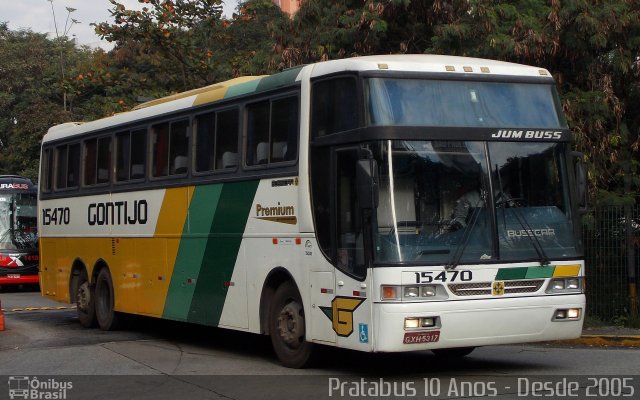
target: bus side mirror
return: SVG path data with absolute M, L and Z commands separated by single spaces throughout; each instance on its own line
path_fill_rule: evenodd
M 581 213 L 586 213 L 588 210 L 588 204 L 587 200 L 588 196 L 587 189 L 587 178 L 586 169 L 584 163 L 582 162 L 583 154 L 579 152 L 572 152 L 575 162 L 575 167 L 576 181 L 578 201 L 578 211 Z
M 356 173 L 356 183 L 360 208 L 366 210 L 373 210 L 377 208 L 379 199 L 378 180 L 378 171 L 376 159 L 364 159 L 357 162 Z

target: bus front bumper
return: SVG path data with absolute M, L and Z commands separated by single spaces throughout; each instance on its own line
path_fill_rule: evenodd
M 565 295 L 455 301 L 409 303 L 374 303 L 374 324 L 377 328 L 373 340 L 373 351 L 388 352 L 413 351 L 444 348 L 469 347 L 545 341 L 578 338 L 581 334 L 585 311 L 585 296 L 581 294 Z M 405 328 L 406 318 L 412 319 L 419 318 L 427 319 L 432 318 L 436 326 L 429 328 Z M 580 309 L 580 317 L 576 319 L 555 319 L 558 310 Z

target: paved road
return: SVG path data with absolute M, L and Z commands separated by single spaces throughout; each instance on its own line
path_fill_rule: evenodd
M 115 332 L 83 329 L 78 322 L 73 309 L 52 309 L 24 311 L 28 308 L 65 306 L 41 298 L 37 292 L 21 291 L 4 292 L 0 296 L 6 319 L 7 330 L 0 333 L 0 375 L 21 375 L 72 382 L 74 386 L 67 393 L 67 398 L 136 398 L 147 399 L 170 398 L 230 398 L 234 399 L 275 398 L 281 399 L 298 398 L 356 397 L 364 390 L 393 383 L 391 389 L 404 390 L 404 397 L 425 397 L 425 386 L 440 387 L 440 398 L 465 397 L 484 394 L 495 394 L 494 398 L 528 398 L 517 395 L 529 389 L 525 380 L 522 388 L 516 388 L 518 378 L 534 379 L 539 375 L 544 383 L 565 377 L 578 381 L 582 391 L 591 383 L 586 376 L 607 375 L 607 381 L 598 382 L 600 388 L 617 384 L 617 377 L 640 374 L 640 349 L 574 348 L 550 345 L 527 345 L 487 347 L 478 349 L 465 359 L 452 361 L 438 359 L 429 352 L 402 354 L 368 354 L 323 347 L 322 355 L 315 368 L 303 370 L 285 369 L 278 364 L 267 337 L 146 318 L 133 318 L 128 321 L 127 329 Z M 634 376 L 630 382 L 635 385 L 635 396 L 640 395 L 640 377 Z M 467 382 L 472 393 L 459 392 L 456 386 Z M 5 382 L 0 382 L 0 399 L 7 390 Z

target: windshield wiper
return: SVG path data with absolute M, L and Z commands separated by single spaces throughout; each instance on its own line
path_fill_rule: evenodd
M 479 218 L 480 209 L 479 205 L 483 203 L 486 197 L 486 194 L 483 194 L 482 198 L 474 205 L 474 209 L 471 215 L 469 225 L 468 223 L 463 232 L 463 236 L 459 243 L 458 243 L 449 263 L 445 264 L 445 269 L 450 270 L 455 269 L 458 265 L 470 240 L 471 234 Z
M 533 231 L 524 214 L 514 206 L 519 198 L 517 199 L 512 197 L 503 191 L 500 172 L 497 163 L 496 166 L 496 175 L 498 179 L 500 201 L 495 201 L 496 207 L 499 204 L 503 206 L 504 210 L 503 215 L 505 230 L 506 228 L 506 205 L 511 205 L 510 209 L 513 213 L 513 215 L 525 232 L 538 256 L 540 265 L 545 266 L 550 264 L 550 261 L 545 252 L 543 247 L 538 239 L 535 235 L 530 235 Z

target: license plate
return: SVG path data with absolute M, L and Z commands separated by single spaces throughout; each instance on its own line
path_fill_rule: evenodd
M 431 343 L 439 341 L 440 331 L 430 331 L 428 332 L 409 332 L 404 334 L 404 338 L 403 343 L 406 344 Z
M 19 274 L 9 274 L 8 273 L 7 278 L 12 279 L 20 279 L 21 275 Z

